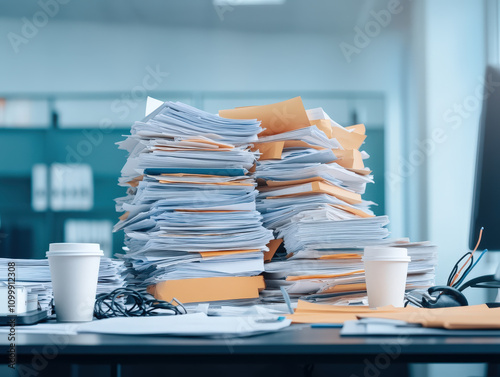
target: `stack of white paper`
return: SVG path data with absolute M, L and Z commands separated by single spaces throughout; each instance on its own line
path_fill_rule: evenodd
M 43 323 L 32 326 L 21 326 L 16 330 L 23 334 L 76 334 L 87 333 L 121 335 L 153 335 L 199 337 L 222 338 L 227 339 L 237 337 L 243 337 L 275 332 L 289 327 L 292 321 L 283 317 L 271 316 L 243 316 L 221 317 L 208 316 L 203 313 L 195 313 L 186 315 L 166 316 L 128 317 L 117 317 L 82 323 Z M 8 327 L 4 326 L 0 330 L 0 334 L 8 331 Z
M 9 281 L 9 263 L 14 263 L 15 284 L 27 288 L 29 294 L 37 294 L 40 305 L 43 310 L 50 311 L 53 296 L 50 269 L 48 259 L 20 259 L 0 258 L 0 284 L 7 285 Z M 97 294 L 110 292 L 116 288 L 124 287 L 124 278 L 123 276 L 125 269 L 122 261 L 108 258 L 101 258 L 98 277 Z
M 265 226 L 274 231 L 277 239 L 283 239 L 286 255 L 275 257 L 272 262 L 266 265 L 266 289 L 263 293 L 264 302 L 282 298 L 279 288 L 284 287 L 292 298 L 306 298 L 341 303 L 362 301 L 366 294 L 363 266 L 361 260 L 363 247 L 377 245 L 397 245 L 402 242 L 409 247 L 409 254 L 413 257 L 409 267 L 408 288 L 428 286 L 433 283 L 436 260 L 434 247 L 427 245 L 408 246 L 408 240 L 390 240 L 386 226 L 389 222 L 387 216 L 375 216 L 369 207 L 375 203 L 363 200 L 361 195 L 365 193 L 366 184 L 374 182 L 369 170 L 362 161 L 370 157 L 367 153 L 359 150 L 366 136 L 364 126 L 360 125 L 344 128 L 332 120 L 322 109 L 306 110 L 310 126 L 260 138 L 257 145 L 266 152 L 258 162 L 255 174 L 260 183 L 257 207 L 263 216 Z M 275 154 L 276 149 L 281 149 L 281 153 Z
M 116 199 L 117 210 L 125 212 L 113 230 L 123 230 L 125 234 L 126 253 L 122 257 L 128 267 L 127 282 L 129 286 L 142 290 L 159 282 L 186 280 L 185 284 L 170 289 L 169 293 L 182 302 L 205 301 L 227 299 L 250 298 L 245 296 L 234 295 L 219 297 L 216 292 L 208 292 L 193 296 L 193 290 L 202 291 L 203 281 L 186 281 L 205 278 L 249 277 L 258 275 L 264 270 L 263 252 L 268 250 L 267 245 L 273 234 L 262 226 L 262 216 L 256 210 L 256 183 L 248 174 L 259 154 L 250 150 L 249 144 L 257 140 L 257 135 L 261 130 L 259 121 L 253 120 L 232 120 L 219 117 L 180 103 L 166 102 L 142 121 L 133 124 L 130 136 L 118 145 L 130 153 L 118 183 L 128 188 L 126 197 Z

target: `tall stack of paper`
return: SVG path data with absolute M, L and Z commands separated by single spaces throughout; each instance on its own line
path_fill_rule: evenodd
M 117 210 L 124 212 L 114 230 L 124 229 L 125 235 L 126 253 L 122 256 L 128 267 L 127 283 L 131 287 L 148 291 L 160 299 L 170 300 L 174 297 L 184 303 L 229 300 L 256 299 L 264 286 L 263 276 L 259 276 L 264 270 L 263 252 L 268 250 L 267 245 L 273 233 L 262 226 L 262 215 L 256 209 L 256 182 L 248 174 L 259 154 L 250 150 L 250 144 L 257 140 L 257 134 L 262 130 L 257 120 L 232 120 L 219 117 L 181 103 L 165 102 L 143 120 L 134 124 L 129 137 L 118 145 L 130 152 L 119 182 L 128 188 L 127 197 L 117 199 Z
M 369 208 L 373 203 L 362 199 L 367 183 L 373 182 L 370 170 L 364 166 L 363 160 L 369 157 L 367 153 L 359 150 L 366 138 L 364 125 L 360 124 L 345 128 L 336 123 L 320 108 L 305 111 L 300 96 L 294 99 L 271 105 L 246 107 L 220 111 L 219 115 L 230 118 L 255 118 L 262 121 L 263 131 L 254 147 L 261 155 L 254 174 L 259 181 L 257 207 L 262 214 L 265 226 L 274 231 L 277 239 L 283 239 L 286 255 L 274 258 L 272 262 L 266 265 L 266 280 L 267 288 L 263 293 L 263 298 L 271 300 L 282 295 L 278 288 L 285 287 L 293 298 L 312 294 L 311 298 L 335 301 L 358 299 L 366 295 L 363 266 L 361 260 L 363 246 L 373 245 L 393 245 L 396 241 L 387 239 L 389 233 L 385 226 L 389 223 L 387 216 L 375 216 Z M 408 282 L 409 286 L 421 286 L 430 285 L 434 275 L 435 249 L 427 245 L 408 246 L 410 256 L 415 256 L 410 264 Z M 408 239 L 397 242 L 408 243 Z
M 0 258 L 0 284 L 7 285 L 9 281 L 8 277 L 9 269 L 9 263 L 14 263 L 15 285 L 27 288 L 29 294 L 34 294 L 38 295 L 38 301 L 42 309 L 47 311 L 51 310 L 51 303 L 53 296 L 50 269 L 48 259 L 22 259 Z M 124 268 L 123 261 L 109 258 L 101 258 L 98 277 L 97 294 L 102 293 L 110 292 L 115 289 L 124 286 Z

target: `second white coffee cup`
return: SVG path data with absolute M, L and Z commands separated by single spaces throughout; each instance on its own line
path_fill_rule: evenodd
M 81 243 L 52 243 L 46 255 L 49 261 L 54 297 L 54 301 L 57 320 L 61 322 L 86 322 L 92 320 L 98 279 L 100 260 L 103 254 L 100 248 L 99 244 Z
M 411 259 L 407 254 L 407 249 L 403 248 L 389 247 L 368 247 L 364 249 L 364 255 L 362 259 L 364 264 L 369 307 L 374 308 L 391 305 L 395 307 L 404 307 L 404 296 L 408 269 L 408 265 Z

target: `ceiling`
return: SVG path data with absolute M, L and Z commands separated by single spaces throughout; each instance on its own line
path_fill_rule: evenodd
M 60 10 L 52 17 L 60 20 L 114 23 L 174 27 L 223 29 L 259 32 L 289 32 L 350 33 L 356 25 L 361 26 L 371 18 L 370 11 L 379 11 L 387 8 L 387 0 L 287 0 L 283 5 L 237 5 L 243 0 L 228 0 L 229 6 L 215 6 L 211 0 L 90 0 L 80 1 L 74 0 L 60 6 Z M 38 2 L 29 0 L 0 1 L 0 17 L 9 18 L 19 18 L 26 17 L 30 19 L 41 9 Z M 399 15 L 387 26 L 393 28 L 404 24 L 403 16 Z

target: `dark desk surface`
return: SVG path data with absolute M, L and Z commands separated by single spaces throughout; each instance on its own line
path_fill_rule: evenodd
M 341 337 L 339 328 L 313 329 L 306 325 L 297 325 L 276 333 L 244 338 L 218 339 L 190 338 L 182 338 L 159 336 L 120 336 L 85 334 L 79 335 L 39 335 L 17 334 L 16 344 L 18 363 L 29 362 L 35 353 L 41 354 L 52 360 L 77 363 L 91 360 L 95 363 L 145 363 L 149 361 L 176 362 L 189 362 L 195 354 L 198 362 L 250 362 L 258 360 L 268 363 L 279 363 L 291 359 L 298 362 L 356 363 L 361 362 L 366 358 L 373 358 L 383 355 L 389 355 L 394 362 L 492 362 L 500 360 L 500 337 Z M 6 334 L 0 336 L 0 346 L 4 351 L 8 344 Z

